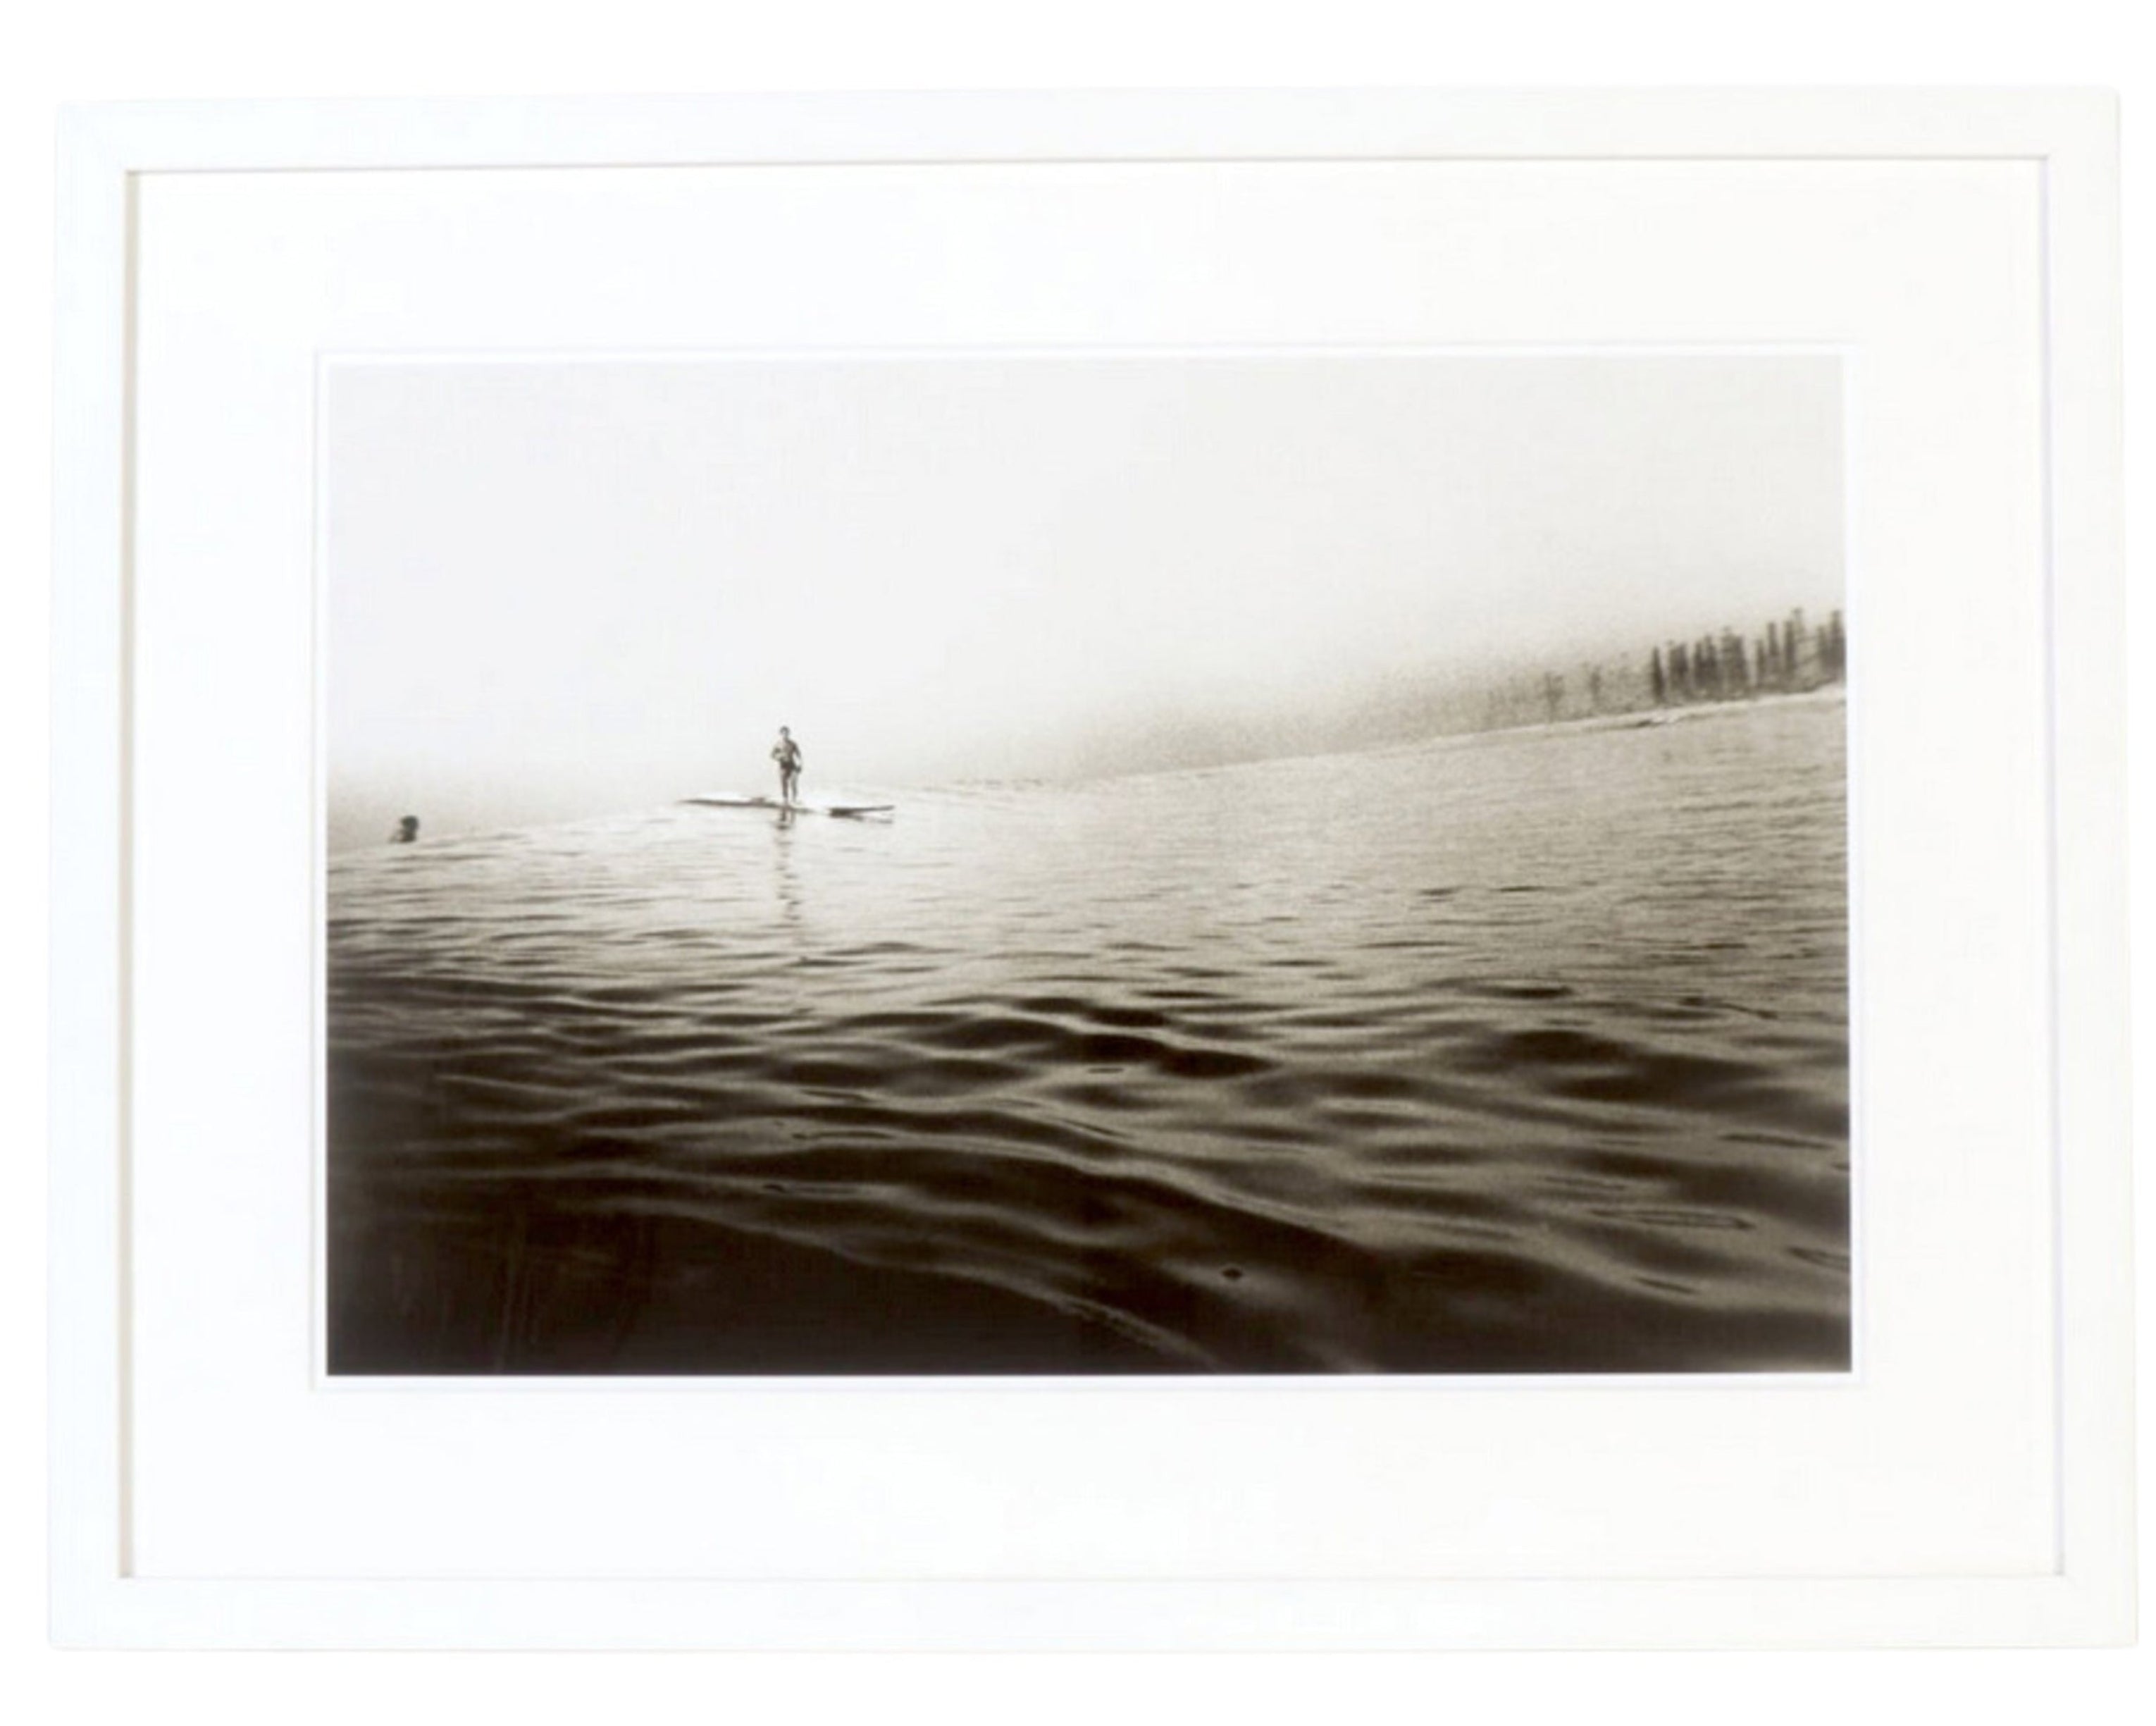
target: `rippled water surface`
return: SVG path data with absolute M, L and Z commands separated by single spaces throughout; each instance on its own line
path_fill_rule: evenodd
M 331 1364 L 336 1372 L 1596 1372 L 1840 1369 L 1849 1360 L 1847 1040 L 1842 706 L 1810 700 L 1706 711 L 1668 724 L 1494 734 L 1363 754 L 1053 787 L 912 793 L 892 820 L 781 819 L 771 811 L 673 807 L 630 818 L 388 848 L 332 860 L 328 946 Z

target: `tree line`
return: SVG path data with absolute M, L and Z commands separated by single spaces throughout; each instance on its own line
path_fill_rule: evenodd
M 1489 691 L 1481 722 L 1491 728 L 1808 691 L 1846 681 L 1846 640 L 1842 614 L 1836 609 L 1822 623 L 1810 624 L 1799 607 L 1748 635 L 1729 627 L 1691 640 L 1656 643 L 1643 654 L 1584 664 L 1572 675 L 1553 670 L 1511 681 Z

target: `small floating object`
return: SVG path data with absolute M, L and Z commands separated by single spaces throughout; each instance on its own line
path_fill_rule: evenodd
M 844 819 L 894 813 L 896 806 L 892 804 L 814 803 L 799 802 L 789 804 L 766 796 L 747 796 L 727 794 L 691 796 L 682 800 L 685 804 L 713 808 L 762 809 L 781 814 L 817 814 Z

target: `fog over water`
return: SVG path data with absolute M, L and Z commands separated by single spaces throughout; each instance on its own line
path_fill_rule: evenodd
M 1222 353 L 337 363 L 325 380 L 330 823 L 325 1014 L 329 1366 L 334 1373 L 1166 1373 L 1843 1371 L 1851 1362 L 1846 818 L 1840 634 L 1763 627 L 1842 604 L 1840 372 L 1823 356 Z M 778 789 L 768 750 L 782 722 L 805 747 L 807 809 L 686 796 Z
M 408 811 L 434 835 L 646 808 L 704 789 L 766 789 L 771 735 L 785 722 L 805 744 L 810 791 L 1180 766 L 1248 723 L 1260 754 L 1375 691 L 1468 682 L 1495 666 L 1645 651 L 1651 642 L 1840 604 L 1842 511 L 1839 362 L 1820 356 L 1229 354 L 339 362 L 326 373 L 325 490 L 331 849 L 375 843 Z

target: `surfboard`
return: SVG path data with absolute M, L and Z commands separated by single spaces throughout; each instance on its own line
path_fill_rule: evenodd
M 776 812 L 850 818 L 894 813 L 896 805 L 890 804 L 796 804 L 788 806 L 770 797 L 715 794 L 690 797 L 682 800 L 686 804 L 706 807 L 763 809 Z

